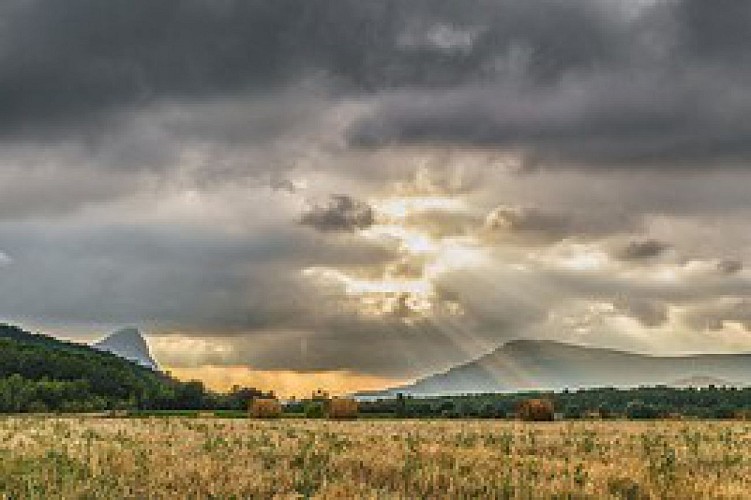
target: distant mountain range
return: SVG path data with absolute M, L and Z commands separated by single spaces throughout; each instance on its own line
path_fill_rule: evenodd
M 91 345 L 97 350 L 109 352 L 130 361 L 155 371 L 160 371 L 159 366 L 153 358 L 142 334 L 137 328 L 126 328 L 117 331 L 97 342 Z
M 649 356 L 609 349 L 585 347 L 545 340 L 516 340 L 507 343 L 490 353 L 475 360 L 418 380 L 411 384 L 381 391 L 363 392 L 356 395 L 363 398 L 390 397 L 398 393 L 420 396 L 446 395 L 537 390 L 556 390 L 599 387 L 631 387 L 664 385 L 677 387 L 715 385 L 751 386 L 751 354 L 714 354 L 668 357 Z

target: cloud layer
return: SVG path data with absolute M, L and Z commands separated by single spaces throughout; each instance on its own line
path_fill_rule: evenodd
M 471 358 L 511 338 L 536 337 L 661 353 L 750 350 L 751 238 L 746 226 L 751 213 L 751 129 L 746 118 L 751 110 L 751 5 L 734 1 L 437 0 L 283 0 L 97 1 L 9 0 L 0 7 L 0 316 L 77 338 L 127 323 L 148 328 L 158 357 L 191 375 L 210 365 L 214 378 L 248 372 L 269 381 L 269 372 L 324 374 L 332 380 L 390 381 L 414 377 Z

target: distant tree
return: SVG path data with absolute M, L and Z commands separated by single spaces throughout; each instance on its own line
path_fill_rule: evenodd
M 204 407 L 205 397 L 206 392 L 203 383 L 199 381 L 191 381 L 182 384 L 181 383 L 176 392 L 176 401 L 178 409 L 200 409 Z
M 475 406 L 470 400 L 466 400 L 461 403 L 460 408 L 459 414 L 462 418 L 466 418 L 475 417 L 479 415 L 478 411 L 477 411 Z
M 410 404 L 408 410 L 408 415 L 416 417 L 428 417 L 433 413 L 432 409 L 432 405 L 428 402 L 415 402 Z
M 612 418 L 616 415 L 616 412 L 612 405 L 607 402 L 603 402 L 598 405 L 596 410 L 599 414 L 601 418 L 605 419 Z
M 35 400 L 28 404 L 26 411 L 30 413 L 45 413 L 49 411 L 48 407 L 45 403 L 41 401 Z
M 319 401 L 312 401 L 305 405 L 305 418 L 323 418 L 325 413 L 325 409 L 323 403 Z
M 499 416 L 496 411 L 496 407 L 491 401 L 485 401 L 481 406 L 479 412 L 479 416 L 483 418 L 493 418 Z
M 731 405 L 727 403 L 722 403 L 712 410 L 712 418 L 725 419 L 731 419 L 735 417 L 736 413 L 736 409 Z
M 395 416 L 398 418 L 403 418 L 407 416 L 407 402 L 405 397 L 403 393 L 397 393 L 396 401 Z
M 652 419 L 657 418 L 658 412 L 655 406 L 644 402 L 640 400 L 635 400 L 628 403 L 625 409 L 625 415 L 630 419 Z
M 581 418 L 584 413 L 580 405 L 574 403 L 570 403 L 563 408 L 563 414 L 564 418 L 569 419 L 577 419 Z
M 438 415 L 445 417 L 452 417 L 456 415 L 455 404 L 452 400 L 448 399 L 449 400 L 443 400 L 438 404 L 437 409 Z

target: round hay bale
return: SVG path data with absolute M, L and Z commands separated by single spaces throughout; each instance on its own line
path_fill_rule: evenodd
M 553 403 L 548 399 L 528 399 L 518 403 L 516 410 L 517 417 L 524 421 L 554 421 L 555 416 Z
M 282 407 L 280 402 L 276 399 L 260 398 L 252 400 L 250 407 L 250 416 L 253 418 L 277 418 L 281 416 L 282 412 Z
M 358 402 L 356 400 L 348 398 L 333 398 L 327 402 L 326 412 L 326 416 L 331 419 L 353 419 L 357 417 L 359 408 Z

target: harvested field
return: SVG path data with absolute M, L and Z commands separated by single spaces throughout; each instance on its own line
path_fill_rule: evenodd
M 0 420 L 0 497 L 11 498 L 118 498 L 235 497 L 414 498 L 418 497 L 559 498 L 605 497 L 616 498 L 747 498 L 751 487 L 751 422 L 675 421 L 634 422 L 620 421 L 533 423 L 485 420 L 362 420 L 358 421 L 153 418 L 135 419 L 9 417 Z

